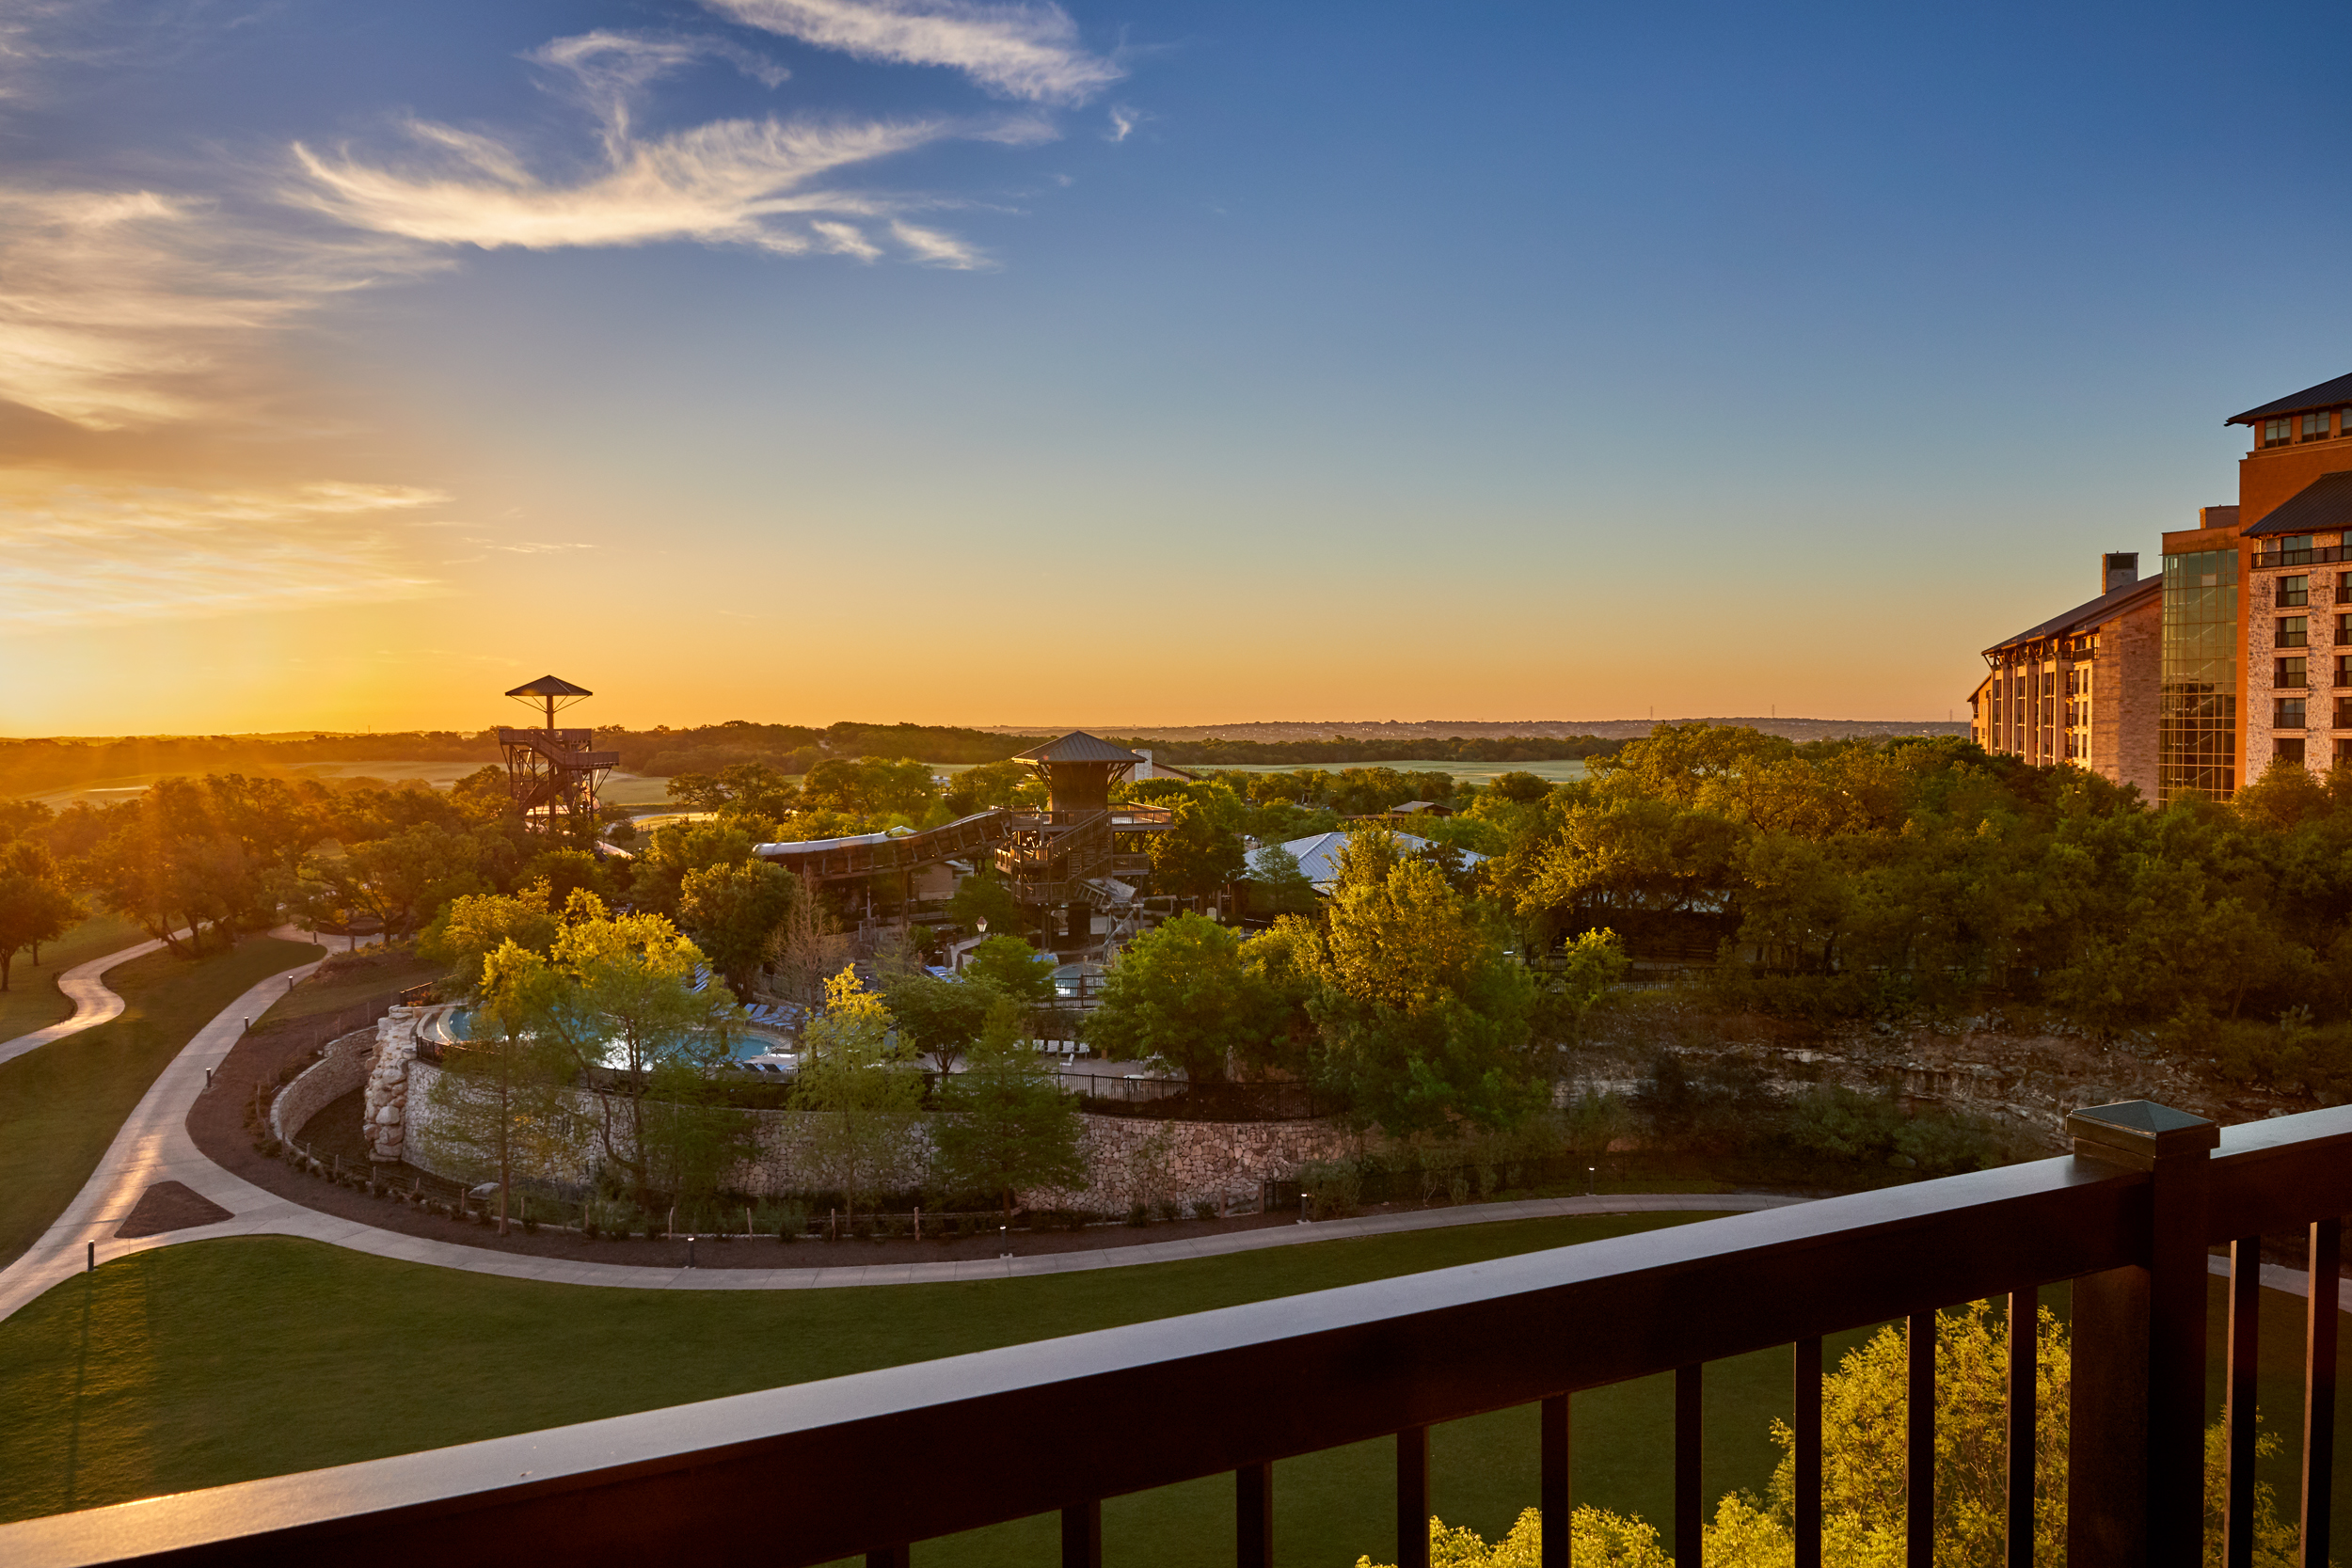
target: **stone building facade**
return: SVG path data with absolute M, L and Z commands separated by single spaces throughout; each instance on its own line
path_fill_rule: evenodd
M 2162 581 L 2138 576 L 2136 553 L 2110 553 L 2101 557 L 2101 595 L 1982 651 L 1989 672 L 1971 698 L 1973 737 L 1987 750 L 2043 765 L 2066 764 L 2081 767 L 2153 797 L 2156 786 L 2156 723 L 2160 689 Z

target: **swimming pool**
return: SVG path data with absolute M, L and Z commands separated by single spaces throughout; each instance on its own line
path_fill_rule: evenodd
M 797 1064 L 797 1044 L 785 1035 L 753 1026 L 738 1036 L 731 1045 L 731 1060 L 747 1063 L 755 1058 L 768 1065 L 787 1061 Z M 469 1039 L 470 1008 L 461 1005 L 430 1015 L 420 1022 L 419 1037 L 432 1043 L 444 1045 Z M 602 1065 L 612 1068 L 622 1065 L 617 1052 L 609 1052 Z

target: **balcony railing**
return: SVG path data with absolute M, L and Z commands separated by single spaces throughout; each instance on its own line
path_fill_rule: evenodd
M 2252 562 L 2253 569 L 2259 570 L 2288 566 L 2339 562 L 2352 559 L 2346 552 L 2346 547 L 2340 546 L 2255 554 Z
M 1547 1566 L 1567 1563 L 1569 1401 L 1577 1390 L 1675 1372 L 1674 1528 L 1684 1568 L 1695 1568 L 1701 1526 L 1700 1397 L 1706 1362 L 1793 1344 L 1797 1568 L 1821 1563 L 1822 1336 L 1897 1318 L 1909 1322 L 1907 1564 L 1932 1563 L 1935 1310 L 1963 1301 L 2009 1296 L 2009 1565 L 2032 1561 L 2037 1287 L 2074 1282 L 2067 1557 L 2071 1568 L 2197 1568 L 2201 1557 L 2208 1243 L 2228 1243 L 2226 1563 L 2251 1561 L 2260 1237 L 2300 1232 L 2310 1246 L 2301 1483 L 2304 1564 L 2328 1562 L 2341 1214 L 2352 1210 L 2352 1107 L 2229 1128 L 2140 1101 L 2070 1116 L 2073 1156 L 1371 1283 L 445 1449 L 0 1527 L 0 1560 L 18 1568 L 103 1562 L 418 1564 L 718 1562 L 906 1564 L 909 1543 L 1038 1513 L 1060 1514 L 1063 1564 L 1102 1562 L 1101 1498 L 1222 1473 L 1234 1476 L 1236 1562 L 1271 1564 L 1274 1461 L 1379 1437 L 1395 1441 L 1399 1564 L 1427 1564 L 1429 1426 L 1523 1403 L 1541 1407 L 1536 1481 Z

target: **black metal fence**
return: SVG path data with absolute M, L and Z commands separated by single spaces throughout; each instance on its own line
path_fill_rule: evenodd
M 1344 1103 L 1302 1083 L 1192 1083 L 1181 1080 L 1063 1073 L 1062 1082 L 1080 1095 L 1083 1110 L 1098 1114 L 1169 1119 L 1231 1122 L 1310 1119 L 1337 1114 Z
M 1509 1406 L 1540 1407 L 1536 1471 L 1547 1568 L 1567 1568 L 1569 1405 L 1574 1392 L 1671 1370 L 1675 1375 L 1674 1518 L 1682 1568 L 1698 1568 L 1702 1504 L 1698 1456 L 1705 1363 L 1784 1344 L 1793 1346 L 1796 1568 L 1820 1568 L 1821 1336 L 1892 1319 L 1908 1320 L 1906 1568 L 1933 1564 L 1936 1309 L 1954 1303 L 2009 1295 L 2009 1568 L 2032 1562 L 2036 1289 L 2073 1281 L 2067 1553 L 2069 1568 L 2199 1568 L 2202 1548 L 2207 1245 L 2231 1244 L 2224 1563 L 2251 1563 L 2259 1237 L 2295 1233 L 2308 1240 L 2300 1562 L 2328 1561 L 2341 1214 L 2352 1211 L 2352 1107 L 2229 1128 L 2140 1101 L 2071 1116 L 2074 1155 L 1397 1278 L 408 1455 L 0 1527 L 0 1560 L 21 1568 L 105 1562 L 501 1565 L 525 1556 L 588 1565 L 693 1560 L 816 1564 L 864 1552 L 869 1564 L 906 1565 L 909 1543 L 1041 1513 L 1060 1514 L 1065 1565 L 1101 1563 L 1101 1498 L 1227 1472 L 1234 1477 L 1236 1562 L 1271 1568 L 1274 1461 L 1385 1436 L 1394 1441 L 1400 1568 L 1426 1568 L 1429 1426 Z M 1084 1465 L 1039 1463 L 1043 1436 Z

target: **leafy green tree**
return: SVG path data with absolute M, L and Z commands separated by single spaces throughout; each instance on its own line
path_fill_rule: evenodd
M 1514 770 L 1496 775 L 1489 783 L 1486 790 L 1499 800 L 1517 804 L 1529 804 L 1540 800 L 1551 793 L 1553 786 L 1550 782 L 1530 772 Z
M 1242 874 L 1248 863 L 1240 832 L 1246 808 L 1238 796 L 1223 784 L 1185 785 L 1186 796 L 1172 802 L 1172 828 L 1150 837 L 1150 853 L 1154 881 L 1159 890 L 1198 902 L 1211 897 Z
M 1025 1005 L 1041 1005 L 1053 999 L 1052 973 L 1056 965 L 1052 958 L 1038 952 L 1019 937 L 1001 933 L 989 936 L 967 954 L 962 970 L 967 979 L 991 986 Z
M 667 791 L 671 800 L 694 810 L 711 812 L 765 838 L 772 824 L 799 809 L 803 801 L 803 792 L 780 772 L 759 762 L 743 762 L 722 768 L 715 775 L 685 771 L 672 776 Z
M 1017 1194 L 1024 1189 L 1078 1187 L 1085 1180 L 1076 1101 L 1060 1087 L 1057 1071 L 1021 1036 L 1019 1005 L 1008 996 L 990 995 L 985 1025 L 973 1050 L 969 1070 L 947 1079 L 941 1097 L 945 1114 L 935 1126 L 936 1179 L 948 1190 L 1000 1194 L 1009 1224 Z
M 542 850 L 525 861 L 514 879 L 516 887 L 544 882 L 549 890 L 548 903 L 555 908 L 563 908 L 575 889 L 587 891 L 608 905 L 615 899 L 618 891 L 614 878 L 604 858 L 587 850 L 565 847 Z
M 476 959 L 482 972 L 483 999 L 471 1012 L 467 1039 L 448 1047 L 429 1095 L 431 1113 L 412 1133 L 437 1169 L 460 1175 L 469 1182 L 493 1180 L 499 1186 L 498 1233 L 507 1234 L 514 1182 L 518 1170 L 561 1171 L 574 1164 L 580 1150 L 563 1089 L 572 1063 L 534 1027 L 543 999 L 534 993 L 552 978 L 542 956 L 509 940 Z
M 350 845 L 338 856 L 316 856 L 303 865 L 303 879 L 331 890 L 346 905 L 376 916 L 389 938 L 407 934 L 431 919 L 450 899 L 491 889 L 484 870 L 482 844 L 469 832 L 425 822 L 383 837 Z
M 483 990 L 485 964 L 490 956 L 510 943 L 543 957 L 551 951 L 560 928 L 560 918 L 551 911 L 550 888 L 544 882 L 530 884 L 515 895 L 486 894 L 462 895 L 447 903 L 419 936 L 420 955 L 451 967 L 453 985 L 470 996 Z M 580 918 L 596 918 L 605 911 L 590 895 L 588 901 L 574 906 Z
M 1365 1117 L 1397 1137 L 1441 1127 L 1454 1117 L 1489 1129 L 1512 1125 L 1541 1106 L 1549 1091 L 1529 1048 L 1534 985 L 1527 970 L 1507 955 L 1508 935 L 1494 911 L 1457 893 L 1435 867 L 1402 858 L 1393 834 L 1369 828 L 1350 837 L 1329 907 L 1323 988 L 1309 1008 L 1321 1027 L 1323 1075 Z
M 1194 1082 L 1218 1082 L 1230 1077 L 1234 1064 L 1263 1061 L 1269 1042 L 1280 1035 L 1284 1021 L 1279 994 L 1246 960 L 1240 937 L 1205 917 L 1187 912 L 1136 938 L 1120 954 L 1105 974 L 1100 1006 L 1087 1020 L 1087 1038 L 1096 1049 L 1129 1060 L 1168 1060 Z
M 910 1037 L 918 1050 L 930 1055 L 943 1072 L 953 1072 L 958 1059 L 982 1032 L 993 1001 L 1004 994 L 983 980 L 947 979 L 917 971 L 890 977 L 882 988 L 884 1003 L 903 1036 Z
M 924 1078 L 913 1060 L 913 1044 L 895 1036 L 891 1015 L 882 999 L 864 989 L 853 970 L 847 968 L 827 984 L 826 1010 L 803 1031 L 803 1059 L 795 1083 L 793 1105 L 811 1114 L 815 1129 L 808 1145 L 819 1180 L 841 1192 L 851 1222 L 861 1202 L 875 1194 L 881 1181 L 906 1159 L 924 1092 Z
M 1277 843 L 1262 847 L 1249 861 L 1255 890 L 1253 900 L 1257 911 L 1272 915 L 1314 913 L 1321 906 L 1315 889 L 1299 865 L 1297 859 Z
M 902 816 L 912 818 L 924 815 L 941 797 L 932 765 L 908 758 L 892 759 L 866 758 L 829 758 L 816 765 L 803 779 L 802 793 L 806 806 L 826 807 L 853 816 Z
M 754 838 L 742 826 L 731 822 L 669 823 L 656 830 L 632 871 L 631 896 L 641 909 L 675 917 L 687 875 L 715 866 L 740 865 L 753 860 Z
M 677 918 L 739 998 L 749 994 L 752 981 L 778 929 L 785 924 L 803 888 L 799 879 L 781 866 L 755 860 L 734 864 L 712 865 L 688 872 L 682 881 Z
M 641 913 L 577 919 L 562 927 L 546 957 L 513 945 L 501 948 L 496 988 L 485 990 L 488 1004 L 505 1008 L 562 1062 L 568 1080 L 597 1085 L 589 1100 L 596 1154 L 615 1185 L 650 1209 L 660 1177 L 690 1162 L 664 1142 L 674 1136 L 703 1140 L 705 1130 L 698 1121 L 649 1109 L 655 1105 L 711 1106 L 720 1097 L 710 1070 L 730 1058 L 742 1013 L 718 986 L 695 990 L 695 975 L 706 967 L 701 952 L 660 915 Z
M 1613 929 L 1602 928 L 1581 933 L 1565 945 L 1559 966 L 1551 974 L 1544 994 L 1544 1009 L 1566 1043 L 1581 1044 L 1586 1019 L 1612 988 L 1623 979 L 1631 960 Z
M 1032 801 L 1042 804 L 1041 790 L 1031 770 L 1018 762 L 1006 761 L 984 764 L 967 769 L 954 777 L 944 799 L 950 815 L 961 817 L 989 808 L 1007 808 Z
M 983 865 L 973 874 L 961 879 L 946 903 L 946 913 L 964 930 L 977 933 L 982 929 L 981 922 L 986 921 L 986 928 L 998 935 L 1018 936 L 1025 927 L 1025 916 L 1017 898 L 993 866 Z
M 1830 1568 L 1896 1568 L 1906 1557 L 1906 1344 L 1904 1332 L 1888 1325 L 1823 1377 L 1822 1562 Z M 1935 1367 L 1934 1560 L 1940 1568 L 1998 1568 L 2007 1559 L 2006 1325 L 1980 1302 L 1938 1314 Z M 2068 1491 L 2067 1443 L 2071 1354 L 2068 1327 L 2044 1307 L 2038 1322 L 2032 1560 L 2055 1563 L 2064 1560 Z M 1721 1498 L 1696 1556 L 1714 1568 L 1788 1568 L 1794 1562 L 1794 1433 L 1776 1418 L 1770 1432 L 1784 1454 L 1764 1499 L 1731 1492 Z M 1573 1560 L 1641 1568 L 1670 1568 L 1651 1526 L 1635 1517 L 1579 1507 L 1571 1516 Z M 1541 1560 L 1541 1513 L 1529 1508 L 1504 1539 L 1489 1544 L 1474 1532 L 1431 1521 L 1432 1563 L 1451 1568 L 1535 1568 Z M 2221 1561 L 2228 1466 L 2222 1424 L 2217 1421 L 2205 1431 L 2203 1560 Z M 2296 1528 L 2280 1518 L 2273 1488 L 2256 1484 L 2252 1558 L 2259 1568 L 2292 1568 L 2298 1557 Z M 2279 1437 L 2264 1433 L 2257 1451 L 2276 1454 Z
M 80 904 L 57 880 L 54 864 L 41 846 L 20 839 L 0 851 L 0 991 L 10 990 L 10 971 L 15 954 L 28 950 L 38 965 L 40 944 L 61 937 L 84 916 Z

